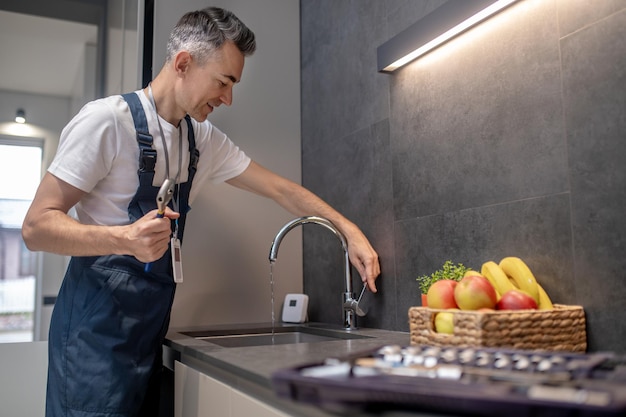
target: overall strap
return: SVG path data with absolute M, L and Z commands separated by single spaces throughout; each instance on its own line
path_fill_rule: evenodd
M 136 93 L 132 92 L 121 95 L 129 105 L 135 127 L 137 143 L 139 147 L 138 173 L 139 181 L 139 185 L 136 193 L 128 207 L 129 218 L 132 223 L 137 220 L 150 210 L 156 207 L 155 199 L 156 197 L 156 192 L 152 190 L 157 158 L 156 150 L 152 148 L 153 138 L 149 131 L 146 116 L 140 100 Z
M 136 93 L 132 92 L 121 95 L 128 104 L 132 115 L 137 135 L 137 140 L 141 147 L 151 147 L 153 139 L 149 132 L 147 121 L 143 107 L 139 98 Z
M 139 175 L 143 172 L 151 173 L 153 178 L 157 155 L 155 150 L 152 148 L 153 138 L 149 131 L 146 116 L 143 107 L 139 98 L 134 92 L 121 95 L 127 102 L 131 111 L 136 131 L 138 145 L 140 149 L 139 164 Z M 153 183 L 150 180 L 150 185 Z

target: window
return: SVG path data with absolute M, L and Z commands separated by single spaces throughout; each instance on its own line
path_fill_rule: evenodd
M 37 271 L 36 270 L 36 264 L 37 256 L 26 247 L 25 243 L 21 240 L 20 255 L 20 262 L 19 277 L 35 276 Z
M 0 342 L 33 341 L 33 324 L 38 254 L 28 251 L 21 237 L 21 228 L 24 217 L 31 203 L 41 178 L 41 172 L 43 148 L 43 140 L 31 138 L 15 137 L 0 135 L 0 309 Z

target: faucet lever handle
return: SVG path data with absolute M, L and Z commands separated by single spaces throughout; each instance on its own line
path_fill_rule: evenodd
M 357 300 L 357 303 L 360 303 L 362 297 L 367 287 L 367 284 L 365 283 L 364 282 L 363 287 L 359 296 Z
M 363 310 L 359 305 L 362 297 L 368 285 L 364 284 L 360 294 L 357 300 L 356 300 L 350 296 L 344 304 L 344 309 L 353 311 L 357 316 L 362 317 L 366 315 L 366 311 Z

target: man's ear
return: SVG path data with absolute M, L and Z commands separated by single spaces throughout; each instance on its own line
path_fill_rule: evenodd
M 175 71 L 179 75 L 184 75 L 189 68 L 191 64 L 192 58 L 191 54 L 187 51 L 181 51 L 176 54 L 173 62 Z

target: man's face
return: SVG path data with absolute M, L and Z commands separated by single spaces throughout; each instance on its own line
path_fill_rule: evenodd
M 222 104 L 231 105 L 233 98 L 233 86 L 241 80 L 244 63 L 244 56 L 232 42 L 227 42 L 201 67 L 193 58 L 188 72 L 184 80 L 184 105 L 188 114 L 199 122 L 203 122 L 214 109 Z

